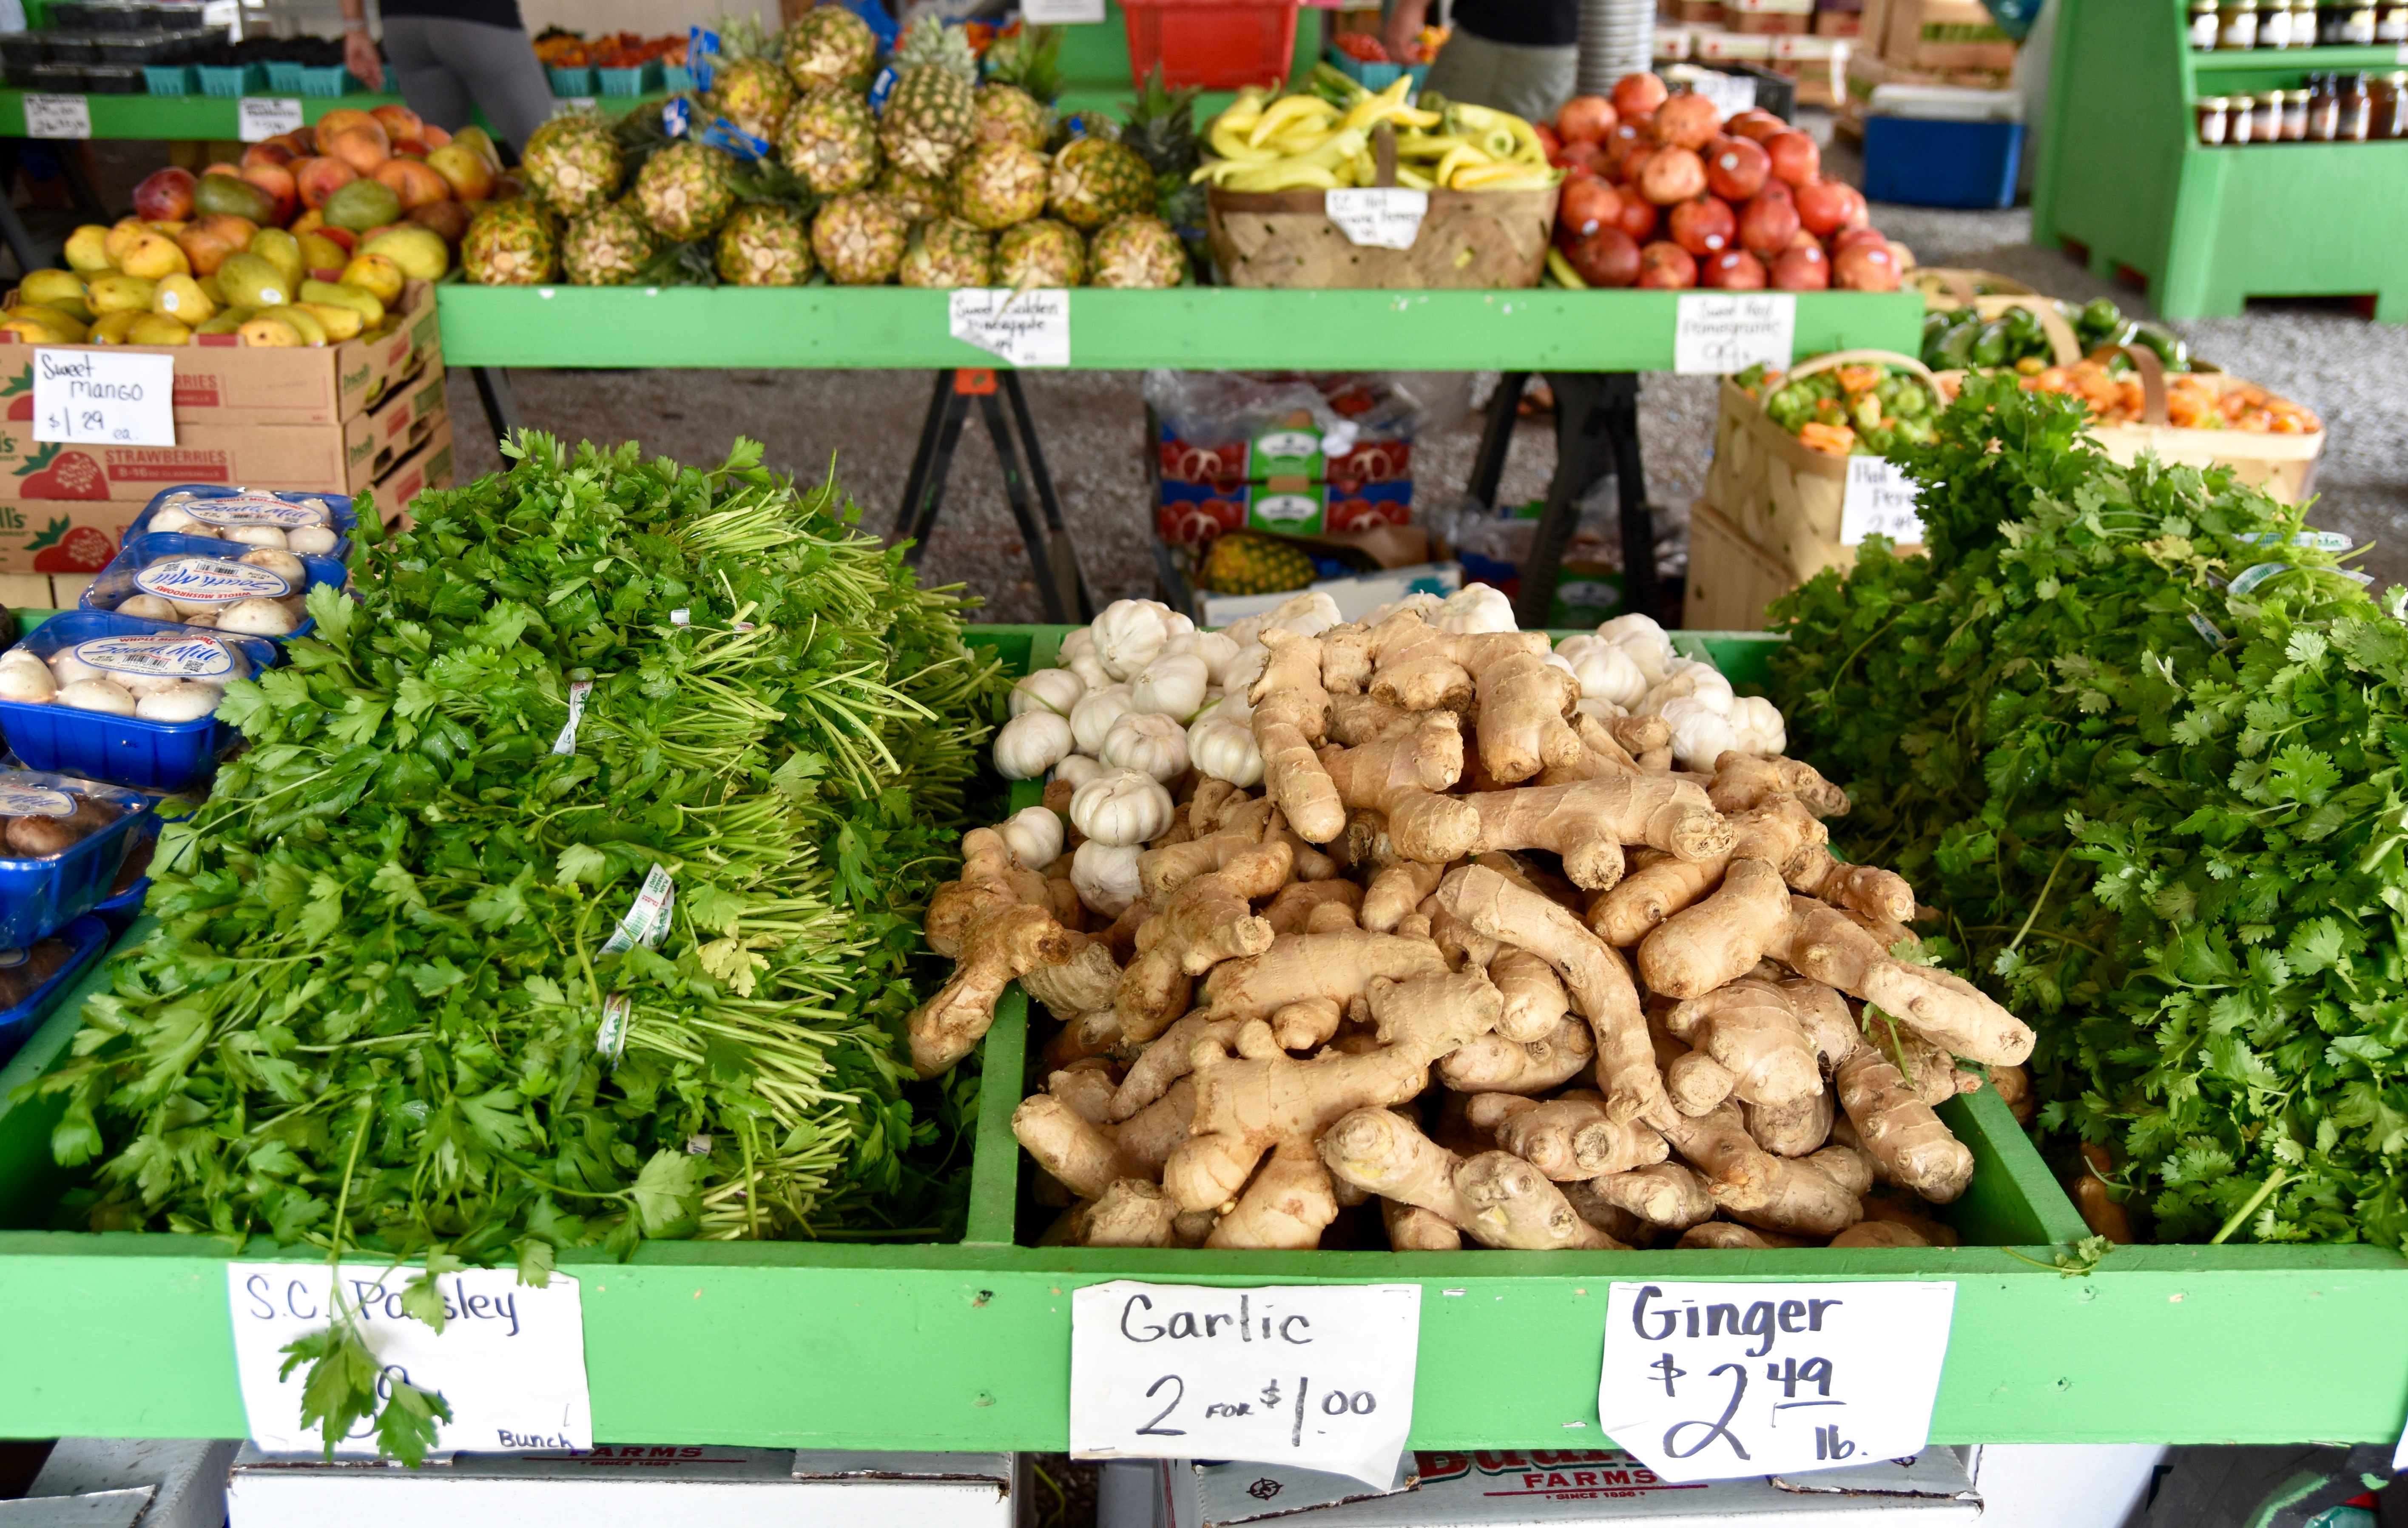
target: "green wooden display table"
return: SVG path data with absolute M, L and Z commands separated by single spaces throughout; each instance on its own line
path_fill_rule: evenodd
M 239 135 L 237 99 L 233 97 L 88 94 L 87 99 L 94 139 L 236 141 Z M 362 93 L 337 97 L 305 97 L 263 87 L 250 94 L 256 98 L 299 99 L 305 121 L 314 123 L 335 108 L 370 109 L 380 105 L 403 105 L 399 94 Z M 0 137 L 24 137 L 23 98 L 29 91 L 0 89 Z M 598 109 L 616 115 L 661 99 L 658 94 L 649 97 L 595 97 Z
M 2080 248 L 2096 275 L 2112 280 L 2122 267 L 2145 278 L 2152 305 L 2172 319 L 2234 315 L 2252 296 L 2372 296 L 2377 319 L 2408 323 L 2408 200 L 2395 193 L 2408 177 L 2408 140 L 2209 147 L 2197 141 L 2194 107 L 2200 98 L 2301 88 L 2310 72 L 2389 72 L 2408 65 L 2408 50 L 2387 47 L 2195 52 L 2188 50 L 2183 0 L 2062 0 L 2057 26 L 2048 121 L 2040 146 L 2032 210 L 2034 242 Z
M 1974 1190 L 1950 1211 L 1969 1243 L 2015 1242 L 1928 1250 L 1573 1253 L 1244 1253 L 1024 1247 L 1012 1245 L 1019 1153 L 1008 1129 L 1025 1054 L 1025 1006 L 1013 992 L 983 1045 L 985 1074 L 966 1241 L 944 1246 L 681 1243 L 647 1245 L 627 1263 L 565 1254 L 582 1289 L 596 1440 L 820 1448 L 1060 1449 L 1066 1441 L 1070 1290 L 1115 1277 L 1225 1284 L 1414 1280 L 1426 1289 L 1412 1443 L 1422 1449 L 1598 1444 L 1596 1392 L 1607 1289 L 1613 1278 L 1947 1279 L 1956 1284 L 1956 1316 L 1931 1434 L 1936 1442 L 2281 1442 L 2396 1438 L 2408 1383 L 2408 1261 L 2367 1247 L 2120 1247 L 2087 1277 L 2040 1266 L 2085 1232 L 1992 1093 L 1946 1105 L 1979 1160 Z M 74 993 L 0 1076 L 0 1304 L 13 1318 L 0 1350 L 0 1436 L 235 1436 L 242 1432 L 223 1268 L 233 1249 L 209 1238 L 41 1231 L 61 1186 L 46 1150 L 55 1107 L 5 1102 L 70 1045 L 82 996 Z M 1050 659 L 1062 627 L 984 627 L 973 634 L 1016 666 Z M 1684 636 L 1684 645 L 1745 672 L 1745 645 Z

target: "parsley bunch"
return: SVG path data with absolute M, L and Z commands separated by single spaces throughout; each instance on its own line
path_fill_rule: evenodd
M 515 1263 L 539 1281 L 559 1248 L 597 1246 L 624 1254 L 646 1238 L 936 1232 L 942 1173 L 911 1156 L 974 1099 L 975 1079 L 914 1114 L 898 1031 L 911 1004 L 917 906 L 949 872 L 999 672 L 963 645 L 958 598 L 919 588 L 899 555 L 861 536 L 833 483 L 808 494 L 761 469 L 750 441 L 712 471 L 524 435 L 505 472 L 417 501 L 415 528 L 367 554 L 357 601 L 314 590 L 315 639 L 292 644 L 292 665 L 230 687 L 223 712 L 251 740 L 195 817 L 163 835 L 150 905 L 160 924 L 88 1007 L 72 1060 L 38 1085 L 68 1099 L 53 1153 L 97 1169 L 71 1207 L 93 1228 L 151 1227 L 407 1257 Z M 612 943 L 655 866 L 675 887 L 664 937 Z M 590 683 L 571 741 L 570 685 Z
M 2111 1189 L 2151 1213 L 2158 1238 L 2408 1242 L 2398 1165 L 2408 1144 L 2408 1006 L 2400 945 L 2407 900 L 2408 633 L 2342 573 L 2294 509 L 2238 484 L 2228 470 L 2113 465 L 2080 434 L 2080 408 L 2001 380 L 1971 379 L 1930 445 L 1899 453 L 1920 481 L 1929 557 L 1904 559 L 1869 541 L 1852 575 L 1826 572 L 1782 601 L 1773 688 L 1799 751 L 1849 788 L 1857 809 L 1841 827 L 1853 856 L 1893 866 L 1916 885 L 1990 988 L 2040 1031 L 2034 1075 L 2048 1130 L 2115 1148 Z

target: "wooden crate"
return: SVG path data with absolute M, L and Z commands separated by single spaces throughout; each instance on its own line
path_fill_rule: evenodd
M 1715 454 L 1707 479 L 1705 499 L 1741 537 L 1784 569 L 1793 583 L 1806 580 L 1826 567 L 1853 568 L 1856 553 L 1841 537 L 1847 468 L 1847 459 L 1810 449 L 1766 417 L 1762 406 L 1728 378 L 1724 381 L 1715 434 Z M 1918 360 L 1897 353 L 1849 350 L 1819 356 L 1792 369 L 1790 376 L 1855 361 L 1878 362 L 1904 366 L 1929 378 Z
M 1692 506 L 1689 526 L 1689 557 L 1682 622 L 1684 629 L 1754 631 L 1763 628 L 1768 606 L 1800 583 L 1773 556 L 1750 542 L 1729 521 L 1702 500 Z

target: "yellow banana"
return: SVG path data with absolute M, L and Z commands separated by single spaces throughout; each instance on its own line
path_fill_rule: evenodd
M 1283 162 L 1276 165 L 1242 167 L 1220 182 L 1228 190 L 1242 192 L 1270 192 L 1304 188 L 1335 189 L 1340 185 L 1336 176 L 1326 168 Z
M 1560 250 L 1551 244 L 1546 252 L 1545 268 L 1565 287 L 1575 290 L 1586 289 L 1588 283 L 1573 269 Z
M 1248 133 L 1246 140 L 1250 146 L 1258 147 L 1294 123 L 1306 118 L 1336 119 L 1337 109 L 1314 95 L 1291 95 L 1280 99 L 1265 109 Z

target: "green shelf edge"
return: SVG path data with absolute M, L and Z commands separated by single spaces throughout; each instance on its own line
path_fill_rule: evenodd
M 86 94 L 93 140 L 239 141 L 238 97 Z M 362 93 L 332 97 L 276 92 L 264 86 L 248 94 L 251 99 L 299 99 L 305 122 L 314 123 L 329 111 L 340 108 L 368 110 L 382 105 L 406 105 L 399 94 Z M 30 94 L 54 94 L 0 88 L 0 137 L 24 137 L 23 98 Z M 595 108 L 615 116 L 666 98 L 657 94 L 638 97 L 595 96 Z
M 561 1261 L 581 1279 L 597 1440 L 615 1442 L 913 1449 L 1060 1449 L 1066 1441 L 1070 1290 L 1118 1277 L 1211 1284 L 1414 1280 L 1426 1290 L 1412 1445 L 1431 1449 L 1509 1448 L 1598 1435 L 1595 1398 L 1607 1286 L 1617 1278 L 1951 1280 L 1957 1310 L 1931 1426 L 1935 1442 L 2385 1442 L 2399 1435 L 2408 1371 L 2408 1261 L 2374 1247 L 2118 1247 L 2092 1276 L 2071 1278 L 2042 1265 L 2084 1231 L 1993 1093 L 1952 1103 L 2003 1208 L 2047 1240 L 2015 1247 L 1598 1254 L 1245 1253 L 1020 1247 L 1009 1245 L 1019 1158 L 1008 1126 L 1016 1088 L 982 1088 L 967 1239 L 957 1246 L 652 1243 L 626 1263 L 573 1253 Z M 0 1436 L 234 1437 L 242 1432 L 220 1242 L 157 1234 L 0 1231 L 0 1302 L 19 1319 L 0 1350 Z M 0 1225 L 38 1219 L 51 1109 L 5 1101 L 68 1047 L 95 971 L 0 1074 Z M 987 1079 L 1017 1078 L 1025 1053 L 1025 1000 L 1012 991 L 982 1047 Z M 997 626 L 970 633 L 1016 667 L 1050 662 L 1064 627 Z M 1772 640 L 1736 632 L 1682 634 L 1739 673 Z M 1960 1218 L 1991 1213 L 1969 1199 Z
M 1182 287 L 1162 292 L 1077 288 L 1070 293 L 1071 368 L 1083 369 L 1219 368 L 1557 369 L 1593 371 L 1670 371 L 1678 293 L 1545 289 L 1480 292 Z M 609 368 L 994 368 L 994 355 L 950 338 L 947 292 L 899 288 L 482 287 L 453 282 L 437 289 L 445 360 L 450 367 Z M 1913 352 L 1919 343 L 1922 300 L 1916 294 L 1822 293 L 1799 295 L 1796 353 L 1860 347 Z

